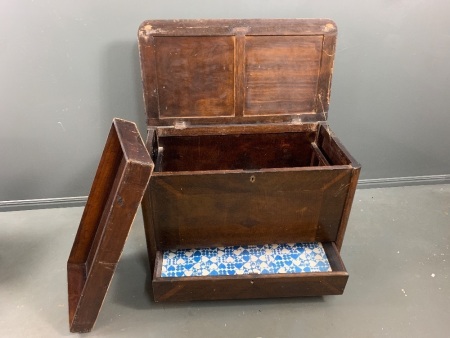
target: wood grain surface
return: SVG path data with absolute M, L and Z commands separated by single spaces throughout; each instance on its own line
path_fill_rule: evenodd
M 122 251 L 132 223 L 153 169 L 153 163 L 141 139 L 135 124 L 119 119 L 115 119 L 107 140 L 78 230 L 67 264 L 69 311 L 69 322 L 71 332 L 88 332 L 92 329 L 99 312 Z
M 336 36 L 336 26 L 332 21 L 323 19 L 254 20 L 199 20 L 147 21 L 142 24 L 139 31 L 139 43 L 144 90 L 144 97 L 149 125 L 172 125 L 176 122 L 182 121 L 192 124 L 232 124 L 299 120 L 304 121 L 322 121 L 327 118 Z

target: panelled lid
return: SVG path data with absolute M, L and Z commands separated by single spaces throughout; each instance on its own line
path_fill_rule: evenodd
M 139 45 L 147 122 L 149 126 L 185 124 L 199 125 L 204 124 L 220 124 L 306 122 L 322 121 L 327 119 L 337 29 L 335 23 L 326 19 L 251 19 L 247 20 L 172 20 L 145 21 L 139 28 Z

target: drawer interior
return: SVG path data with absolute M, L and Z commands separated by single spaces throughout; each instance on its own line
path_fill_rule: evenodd
M 229 246 L 224 247 L 166 250 L 162 253 L 161 277 L 231 276 L 238 275 L 263 274 L 274 274 L 320 272 L 331 272 L 331 267 L 321 242 L 313 242 L 311 243 L 299 243 Z

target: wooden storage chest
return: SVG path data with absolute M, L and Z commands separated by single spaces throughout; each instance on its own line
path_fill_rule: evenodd
M 331 131 L 326 121 L 329 107 L 330 90 L 337 31 L 333 21 L 322 19 L 289 19 L 285 20 L 198 20 L 146 21 L 139 28 L 139 46 L 148 132 L 145 146 L 151 157 L 144 162 L 154 169 L 142 201 L 142 205 L 152 278 L 154 301 L 176 301 L 328 295 L 342 294 L 349 275 L 339 255 L 359 175 L 360 167 Z M 217 275 L 163 275 L 168 256 L 175 257 L 180 252 L 190 255 L 214 248 L 221 252 L 263 249 L 268 252 L 287 243 L 302 243 L 318 245 L 325 254 L 329 265 L 327 271 L 291 273 L 225 273 Z M 140 137 L 136 137 L 136 147 L 142 147 Z M 130 205 L 128 213 L 136 207 Z

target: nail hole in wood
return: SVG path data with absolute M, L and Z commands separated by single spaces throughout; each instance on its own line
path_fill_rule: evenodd
M 117 203 L 119 206 L 123 206 L 124 202 L 123 204 L 123 200 L 121 196 L 118 196 L 117 199 Z

